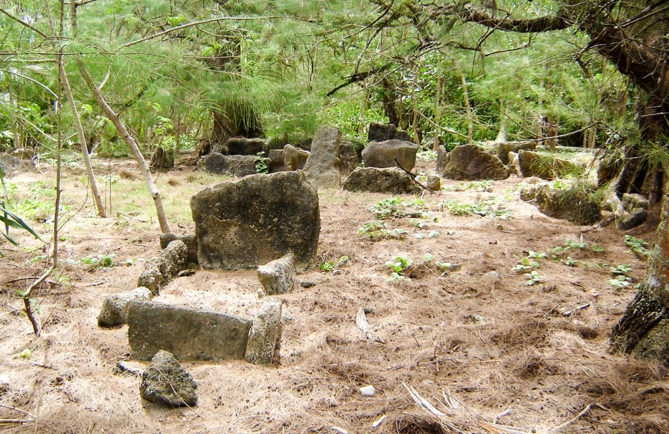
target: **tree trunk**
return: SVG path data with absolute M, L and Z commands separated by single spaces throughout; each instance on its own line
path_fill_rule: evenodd
M 612 332 L 611 343 L 611 350 L 628 353 L 643 359 L 657 359 L 669 367 L 669 189 L 665 189 L 661 223 L 658 227 L 656 244 L 649 256 L 646 276 L 636 296 L 627 308 L 625 313 Z
M 465 107 L 467 112 L 468 126 L 468 132 L 467 136 L 468 140 L 468 143 L 472 143 L 473 127 L 473 114 L 469 99 L 468 90 L 465 75 L 460 71 L 461 80 L 462 84 Z
M 105 210 L 98 190 L 97 185 L 91 164 L 86 140 L 83 128 L 74 99 L 72 95 L 71 88 L 62 61 L 62 57 L 58 56 L 58 60 L 57 58 L 62 79 L 63 89 L 73 112 L 76 127 L 78 136 L 81 146 L 82 154 L 91 191 L 99 216 L 103 218 L 106 217 Z
M 382 102 L 383 108 L 385 113 L 388 118 L 390 124 L 400 127 L 400 120 L 398 115 L 398 111 L 395 104 L 397 97 L 393 89 L 391 84 L 388 79 L 384 78 L 381 83 L 383 88 L 382 97 Z
M 108 104 L 99 90 L 95 85 L 84 64 L 80 59 L 76 58 L 75 60 L 83 79 L 93 94 L 99 106 L 105 113 L 108 118 L 114 125 L 117 131 L 130 149 L 137 163 L 140 170 L 143 174 L 150 193 L 153 199 L 162 233 L 169 233 L 170 231 L 162 203 L 161 196 L 153 181 L 149 168 L 134 139 L 130 134 L 123 123 Z

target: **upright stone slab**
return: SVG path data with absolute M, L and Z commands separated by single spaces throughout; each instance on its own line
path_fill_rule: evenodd
M 340 163 L 339 166 L 339 170 L 342 176 L 347 177 L 354 170 L 358 167 L 361 162 L 356 151 L 353 143 L 349 141 L 342 141 L 340 145 L 339 156 Z
M 255 155 L 265 150 L 266 140 L 261 138 L 230 137 L 224 146 L 225 153 L 229 155 Z
M 261 308 L 253 322 L 249 335 L 245 358 L 249 363 L 266 365 L 278 362 L 279 358 L 279 354 L 281 333 L 281 312 L 282 314 L 281 301 L 270 299 Z
M 252 175 L 237 181 L 224 183 L 203 189 L 191 199 L 191 207 L 198 244 L 198 258 L 200 266 L 209 269 L 233 269 L 254 268 L 292 252 L 298 269 L 306 269 L 315 263 L 320 229 L 320 220 L 317 191 L 315 187 L 307 181 L 302 171 L 292 172 L 282 172 L 266 175 Z
M 304 171 L 309 181 L 318 188 L 339 188 L 341 176 L 339 170 L 339 149 L 341 141 L 341 131 L 335 128 L 326 126 L 321 126 L 317 131 L 311 145 L 311 152 L 304 167 Z
M 272 295 L 286 293 L 292 291 L 294 287 L 295 273 L 295 268 L 293 262 L 293 254 L 288 254 L 283 257 L 258 267 L 257 274 L 259 280 L 268 295 Z
M 283 163 L 286 171 L 294 171 L 299 169 L 303 169 L 309 156 L 310 156 L 310 152 L 293 146 L 288 144 L 283 147 Z
M 370 123 L 368 129 L 368 142 L 372 142 L 374 141 L 379 142 L 394 139 L 413 142 L 413 138 L 406 131 L 398 130 L 396 126 L 391 124 L 384 125 L 375 123 Z
M 241 177 L 257 173 L 256 164 L 259 159 L 266 164 L 270 163 L 269 159 L 259 157 L 250 155 L 224 155 L 215 152 L 202 157 L 197 163 L 197 168 L 206 170 L 207 172 Z
M 451 152 L 446 155 L 444 169 L 439 175 L 449 179 L 460 180 L 482 180 L 489 179 L 498 180 L 507 178 L 509 174 L 508 170 L 499 158 L 487 152 L 477 145 L 471 144 L 456 146 Z
M 133 357 L 140 360 L 149 360 L 160 350 L 168 351 L 181 360 L 220 360 L 233 359 L 244 360 L 248 336 L 252 321 L 234 316 L 151 302 L 141 302 L 133 301 L 128 304 L 128 337 Z
M 370 167 L 385 168 L 397 166 L 396 159 L 404 169 L 411 171 L 415 167 L 416 155 L 418 149 L 418 145 L 405 141 L 393 139 L 381 142 L 373 142 L 369 143 L 362 152 L 362 156 L 365 167 Z

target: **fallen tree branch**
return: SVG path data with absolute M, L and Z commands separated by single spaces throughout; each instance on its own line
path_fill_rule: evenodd
M 412 173 L 401 165 L 397 159 L 394 159 L 395 162 L 398 168 L 399 168 L 409 175 L 412 181 L 425 191 L 429 192 L 431 194 L 433 193 L 425 186 L 416 180 L 415 178 L 417 175 Z

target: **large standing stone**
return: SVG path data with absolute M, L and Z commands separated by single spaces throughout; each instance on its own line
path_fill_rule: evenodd
M 266 365 L 278 362 L 280 345 L 281 329 L 281 315 L 282 309 L 280 300 L 270 300 L 263 305 L 257 315 L 249 332 L 245 358 L 249 363 Z
M 404 169 L 411 171 L 414 168 L 416 159 L 416 154 L 419 147 L 415 144 L 407 141 L 393 139 L 381 142 L 372 142 L 368 144 L 362 152 L 362 156 L 365 167 L 376 167 L 381 168 L 396 167 L 396 159 Z
M 169 407 L 194 406 L 197 404 L 197 385 L 190 374 L 183 369 L 176 358 L 167 351 L 159 351 L 152 359 L 151 363 L 142 375 L 142 382 L 140 386 L 140 393 L 143 399 L 152 402 Z
M 184 242 L 180 240 L 174 240 L 161 252 L 160 256 L 152 258 L 146 262 L 145 266 L 138 280 L 138 286 L 148 288 L 152 294 L 157 295 L 162 287 L 165 285 L 183 269 L 187 266 L 188 254 L 188 249 Z
M 230 137 L 226 142 L 221 153 L 229 155 L 246 155 L 253 156 L 264 151 L 266 140 L 261 138 Z
M 0 169 L 5 177 L 12 176 L 20 172 L 34 170 L 35 166 L 33 160 L 26 160 L 20 159 L 10 155 L 4 154 L 0 154 Z
M 309 181 L 318 188 L 339 188 L 341 176 L 338 169 L 339 163 L 338 157 L 341 140 L 341 131 L 335 128 L 326 126 L 321 126 L 317 131 L 311 145 L 311 152 L 304 167 L 304 171 Z
M 289 144 L 284 146 L 283 153 L 284 158 L 283 163 L 286 171 L 293 171 L 304 168 L 305 165 L 310 155 L 310 152 L 293 146 Z
M 133 357 L 140 360 L 149 360 L 161 349 L 167 350 L 182 360 L 209 360 L 244 359 L 249 330 L 251 326 L 251 320 L 228 315 L 151 302 L 135 302 L 129 302 L 128 315 L 128 337 Z
M 354 146 L 352 142 L 348 141 L 342 141 L 340 145 L 339 154 L 340 165 L 339 168 L 341 175 L 346 177 L 347 176 L 360 165 L 360 160 Z
M 445 148 L 444 146 L 439 146 L 437 150 L 436 171 L 438 174 L 442 174 L 444 171 L 449 157 L 449 153 L 448 152 Z
M 166 150 L 160 146 L 155 149 L 156 150 L 152 153 L 149 164 L 151 169 L 166 169 L 173 168 L 175 163 L 174 153 L 175 154 L 174 150 Z
M 268 295 L 286 293 L 292 291 L 294 286 L 295 273 L 295 269 L 293 261 L 293 255 L 290 253 L 283 257 L 258 267 L 257 274 L 259 280 Z
M 147 288 L 143 287 L 139 287 L 133 290 L 107 296 L 104 301 L 98 317 L 98 327 L 114 327 L 127 323 L 128 305 L 130 301 L 148 301 L 151 297 L 151 291 Z
M 489 179 L 498 180 L 507 178 L 509 174 L 508 170 L 499 158 L 485 151 L 477 145 L 470 144 L 457 146 L 446 156 L 444 169 L 441 175 L 446 178 L 457 180 L 482 180 Z
M 547 155 L 540 154 L 532 151 L 520 150 L 518 154 L 520 171 L 523 177 L 530 177 L 534 176 L 548 180 L 559 178 L 571 173 L 577 173 L 583 170 L 578 165 L 566 160 Z
M 273 173 L 285 170 L 284 157 L 284 153 L 283 149 L 270 149 L 268 157 L 270 161 L 269 166 L 269 173 Z
M 404 141 L 413 142 L 413 138 L 406 131 L 398 130 L 396 126 L 392 124 L 384 125 L 376 123 L 370 123 L 368 129 L 368 142 L 372 142 L 374 141 L 379 142 L 396 139 Z
M 421 192 L 421 189 L 415 184 L 407 173 L 397 168 L 381 168 L 365 167 L 355 169 L 344 182 L 343 189 L 349 191 L 362 191 L 399 194 L 416 194 Z
M 314 264 L 320 229 L 320 220 L 317 191 L 306 179 L 302 171 L 248 176 L 238 181 L 224 183 L 203 189 L 191 199 L 191 207 L 198 244 L 198 258 L 200 266 L 211 269 L 227 269 L 254 268 L 258 265 L 281 257 L 290 252 L 294 255 L 296 267 L 304 269 Z
M 196 168 L 203 169 L 211 173 L 226 174 L 241 177 L 257 173 L 256 165 L 259 159 L 268 165 L 270 161 L 269 159 L 250 155 L 225 155 L 213 152 L 199 159 Z

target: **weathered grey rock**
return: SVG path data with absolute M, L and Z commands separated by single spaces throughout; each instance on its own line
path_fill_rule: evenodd
M 347 176 L 360 165 L 360 161 L 354 147 L 353 143 L 349 141 L 342 141 L 340 145 L 339 152 L 339 162 L 340 160 L 339 170 L 342 176 Z
M 416 155 L 419 146 L 410 142 L 393 139 L 382 142 L 372 142 L 368 144 L 362 152 L 363 163 L 365 167 L 373 167 L 384 168 L 397 166 L 395 160 L 397 160 L 403 168 L 410 171 L 415 167 Z
M 437 150 L 437 156 L 436 165 L 435 169 L 438 174 L 440 174 L 444 172 L 448 158 L 448 151 L 443 146 L 439 146 Z
M 520 172 L 519 158 L 517 153 L 513 152 L 509 152 L 508 155 L 508 160 L 509 162 L 507 166 L 509 169 L 510 173 L 520 175 L 521 171 Z
M 538 142 L 536 141 L 531 141 L 518 144 L 520 143 L 499 142 L 495 144 L 495 149 L 497 157 L 507 166 L 511 161 L 509 159 L 509 153 L 512 152 L 516 154 L 521 150 L 532 150 L 536 149 Z
M 569 161 L 530 151 L 520 150 L 518 154 L 520 171 L 523 177 L 528 177 L 535 176 L 543 179 L 550 180 L 561 177 L 571 173 L 576 173 L 581 170 L 579 166 Z
M 277 363 L 279 359 L 279 355 L 281 332 L 281 313 L 282 309 L 280 300 L 269 299 L 261 308 L 258 313 L 249 332 L 245 358 L 249 363 L 264 365 Z
M 183 369 L 178 361 L 173 355 L 166 351 L 160 351 L 152 358 L 151 363 L 142 375 L 142 382 L 140 386 L 140 393 L 142 398 L 148 401 L 161 405 L 171 407 L 177 407 L 186 406 L 191 407 L 197 405 L 197 385 L 190 374 Z
M 254 268 L 258 265 L 281 257 L 290 252 L 294 254 L 296 268 L 306 269 L 315 263 L 320 229 L 320 219 L 317 190 L 307 181 L 302 171 L 248 176 L 238 181 L 224 183 L 203 189 L 190 200 L 198 246 L 198 263 L 205 269 L 229 269 Z
M 440 191 L 441 189 L 441 178 L 438 176 L 427 176 L 426 182 L 426 186 L 429 191 L 434 191 L 432 192 Z
M 598 160 L 597 179 L 598 187 L 602 187 L 615 179 L 620 172 L 624 161 L 623 155 L 618 149 L 613 151 L 609 151 L 603 154 Z
M 173 168 L 175 163 L 174 154 L 174 150 L 166 150 L 161 147 L 157 147 L 151 156 L 149 165 L 151 169 L 166 169 Z
M 241 177 L 257 173 L 256 163 L 260 160 L 269 165 L 270 159 L 249 155 L 225 155 L 218 153 L 211 153 L 199 159 L 196 168 L 203 169 L 211 173 L 226 174 Z
M 182 241 L 186 245 L 187 249 L 187 256 L 186 263 L 192 263 L 197 264 L 197 237 L 193 234 L 177 235 L 173 233 L 163 233 L 159 235 L 160 248 L 166 249 L 171 242 L 177 240 Z
M 421 192 L 420 188 L 415 184 L 407 173 L 397 168 L 384 168 L 362 167 L 354 170 L 344 182 L 343 189 L 349 191 L 363 191 L 384 193 L 405 194 L 416 194 Z
M 264 151 L 266 140 L 261 138 L 230 137 L 226 142 L 221 153 L 229 155 L 243 155 L 254 156 Z
M 285 170 L 284 157 L 284 153 L 283 149 L 270 149 L 268 157 L 270 161 L 269 166 L 269 173 L 274 173 Z
M 414 142 L 413 138 L 406 131 L 398 130 L 396 126 L 391 124 L 385 125 L 374 123 L 370 123 L 368 129 L 368 142 L 374 142 L 372 141 L 380 142 L 394 139 L 411 142 Z
M 182 360 L 211 360 L 244 359 L 249 330 L 251 326 L 250 320 L 229 315 L 151 302 L 135 302 L 129 302 L 128 315 L 128 336 L 132 356 L 139 360 L 149 360 L 161 349 L 167 350 Z
M 157 295 L 162 287 L 168 283 L 174 276 L 187 265 L 188 253 L 188 249 L 184 242 L 180 240 L 175 240 L 170 242 L 166 248 L 161 252 L 160 256 L 152 258 L 145 263 L 145 266 L 138 280 L 138 286 L 148 288 L 152 294 Z
M 573 223 L 581 225 L 589 225 L 598 221 L 601 217 L 600 211 L 601 205 L 599 200 L 589 191 L 576 187 L 569 189 L 554 189 L 545 184 L 541 184 L 523 188 L 520 193 L 521 200 L 529 201 L 534 201 L 538 209 L 543 213 L 549 216 L 561 219 L 565 219 Z
M 295 273 L 294 259 L 291 252 L 283 257 L 258 267 L 257 274 L 259 280 L 268 295 L 272 295 L 286 293 L 292 291 L 294 287 Z
M 182 241 L 187 247 L 187 257 L 186 262 L 196 264 L 198 263 L 197 258 L 197 239 L 195 234 L 178 235 L 171 233 L 162 233 L 159 237 L 161 249 L 165 249 L 172 241 L 178 240 Z
M 286 171 L 294 171 L 299 169 L 303 169 L 310 155 L 310 152 L 293 146 L 289 144 L 284 146 L 283 153 L 284 158 L 283 163 Z
M 509 174 L 506 167 L 499 158 L 487 152 L 477 145 L 470 144 L 456 146 L 445 158 L 444 170 L 439 174 L 445 178 L 457 180 L 482 180 L 489 179 L 498 180 L 507 178 Z
M 341 131 L 335 128 L 326 126 L 322 126 L 318 128 L 311 144 L 311 152 L 304 167 L 304 171 L 309 182 L 318 188 L 339 188 L 340 184 L 341 176 L 339 172 L 339 149 L 341 141 Z
M 626 193 L 622 195 L 622 203 L 625 210 L 631 211 L 637 208 L 650 209 L 650 202 L 647 198 L 640 194 L 632 193 Z
M 616 227 L 620 230 L 628 230 L 641 225 L 641 224 L 645 223 L 648 218 L 648 213 L 647 209 L 639 207 L 640 208 L 635 208 L 629 211 L 621 210 L 621 212 L 615 214 Z
M 25 172 L 27 171 L 34 170 L 35 166 L 33 160 L 26 160 L 20 159 L 10 155 L 4 154 L 0 154 L 0 168 L 2 172 L 5 177 L 13 176 L 21 172 Z
M 21 160 L 30 160 L 34 159 L 37 155 L 37 154 L 34 149 L 26 148 L 16 148 L 11 150 L 10 155 L 17 158 Z
M 148 301 L 151 297 L 151 291 L 147 288 L 143 287 L 139 287 L 130 291 L 120 293 L 107 296 L 104 301 L 98 317 L 98 327 L 114 327 L 127 323 L 128 302 L 132 301 Z

